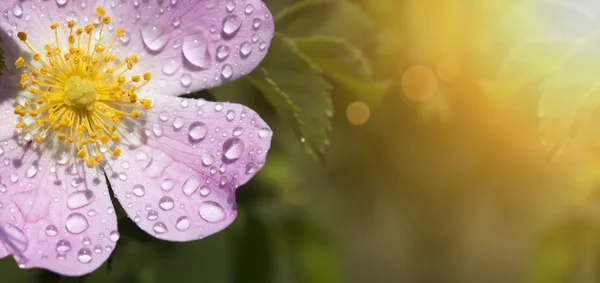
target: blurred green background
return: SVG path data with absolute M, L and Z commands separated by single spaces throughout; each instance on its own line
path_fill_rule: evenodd
M 274 130 L 273 143 L 264 169 L 238 191 L 239 217 L 228 229 L 202 240 L 185 243 L 162 242 L 146 235 L 127 218 L 120 219 L 121 239 L 110 261 L 87 278 L 63 278 L 42 270 L 19 270 L 12 260 L 0 261 L 1 282 L 241 282 L 246 283 L 487 282 L 600 282 L 600 241 L 594 193 L 575 198 L 571 173 L 579 167 L 576 154 L 556 162 L 541 145 L 535 111 L 530 101 L 519 101 L 524 112 L 501 111 L 489 98 L 481 82 L 494 80 L 511 50 L 510 36 L 497 32 L 504 17 L 518 1 L 434 0 L 270 0 L 265 2 L 275 17 L 276 34 L 266 59 L 257 70 L 245 78 L 215 89 L 191 95 L 208 99 L 242 103 L 256 110 Z M 520 92 L 536 88 L 526 80 L 518 82 Z

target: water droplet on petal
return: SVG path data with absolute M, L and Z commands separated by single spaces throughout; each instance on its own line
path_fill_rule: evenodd
M 169 191 L 170 190 L 174 187 L 175 183 L 172 179 L 168 178 L 165 178 L 161 183 L 161 189 L 165 191 Z
M 236 6 L 232 1 L 228 1 L 226 5 L 225 4 L 226 10 L 226 11 L 230 13 L 233 12 Z
M 197 33 L 187 36 L 183 39 L 183 43 L 182 50 L 185 57 L 190 63 L 200 68 L 206 69 L 210 67 L 210 54 L 209 54 L 207 41 L 202 33 Z
M 118 241 L 120 237 L 120 235 L 118 231 L 111 231 L 109 235 L 109 239 L 114 242 Z
M 85 190 L 81 191 L 76 191 L 68 195 L 67 200 L 67 207 L 72 210 L 80 208 L 89 205 L 94 199 L 94 195 L 93 191 L 89 190 Z
M 174 19 L 172 23 L 173 27 L 178 28 L 181 24 L 181 19 L 178 17 Z
M 85 216 L 79 213 L 71 213 L 67 218 L 66 223 L 66 227 L 68 231 L 74 234 L 79 234 L 83 232 L 88 229 L 89 225 L 89 224 Z
M 184 216 L 180 216 L 176 221 L 176 225 L 175 225 L 178 230 L 183 231 L 187 230 L 191 225 L 191 223 L 188 217 Z
M 189 197 L 197 190 L 201 183 L 200 181 L 193 177 L 189 177 L 184 183 L 182 187 L 182 190 L 185 195 Z
M 56 245 L 56 251 L 59 253 L 64 253 L 70 250 L 71 250 L 72 247 L 70 242 L 69 241 L 65 239 L 62 239 L 58 241 Z
M 207 186 L 202 186 L 199 191 L 201 196 L 205 197 L 209 195 L 211 191 L 209 187 Z
M 90 249 L 86 248 L 81 248 L 78 253 L 77 255 L 77 259 L 82 263 L 86 264 L 90 262 L 92 259 L 92 253 Z
M 58 234 L 58 230 L 56 226 L 51 224 L 46 227 L 45 232 L 46 235 L 52 237 L 56 236 Z
M 235 112 L 232 110 L 228 110 L 226 114 L 226 118 L 228 121 L 232 121 L 235 117 Z
M 224 163 L 229 164 L 234 162 L 238 160 L 242 155 L 245 149 L 245 146 L 242 140 L 238 138 L 231 138 L 226 140 L 223 144 L 223 155 L 222 159 Z
M 223 80 L 229 80 L 232 78 L 233 72 L 233 67 L 229 64 L 224 64 L 221 71 L 221 76 Z
M 145 195 L 145 189 L 143 185 L 139 184 L 138 184 L 134 186 L 132 190 L 133 194 L 137 196 L 137 197 L 141 197 Z
M 158 212 L 155 210 L 153 209 L 149 211 L 148 210 L 147 219 L 153 221 L 157 219 L 158 219 Z
M 166 211 L 170 210 L 174 208 L 174 201 L 171 197 L 167 196 L 163 196 L 159 201 L 159 207 L 164 210 Z
M 263 42 L 259 43 L 259 48 L 262 52 L 263 51 L 265 50 L 267 46 L 266 42 L 262 41 Z
M 209 166 L 213 164 L 215 160 L 215 159 L 214 155 L 209 152 L 204 152 L 201 158 L 201 160 L 204 166 Z
M 244 10 L 244 12 L 246 15 L 250 15 L 254 10 L 254 6 L 251 4 L 247 4 Z
M 184 73 L 181 77 L 180 82 L 183 87 L 188 87 L 190 86 L 192 82 L 192 78 L 190 74 L 186 73 Z
M 232 132 L 232 135 L 237 137 L 242 135 L 244 132 L 244 128 L 240 127 L 235 127 Z
M 250 54 L 252 50 L 252 46 L 248 41 L 244 41 L 241 45 L 240 48 L 240 54 L 242 58 L 247 58 Z
M 177 131 L 181 129 L 183 127 L 184 123 L 183 119 L 180 117 L 176 117 L 173 121 L 173 127 L 175 131 Z
M 23 13 L 23 8 L 21 4 L 17 2 L 12 7 L 12 11 L 13 15 L 17 17 L 21 17 Z
M 206 124 L 202 122 L 193 122 L 189 127 L 189 141 L 192 143 L 196 143 L 200 141 L 206 136 L 208 132 L 208 128 Z
M 153 229 L 157 234 L 162 234 L 167 232 L 168 230 L 166 226 L 163 222 L 158 222 L 154 224 Z
M 226 216 L 224 208 L 219 204 L 213 201 L 207 201 L 200 204 L 198 208 L 198 212 L 201 218 L 208 222 L 212 223 L 216 223 L 224 220 Z
M 162 72 L 167 75 L 171 75 L 174 74 L 179 68 L 181 63 L 179 59 L 180 58 L 172 57 L 168 59 L 166 59 L 166 63 L 162 66 Z
M 254 29 L 256 30 L 260 28 L 261 24 L 261 20 L 258 18 L 254 18 L 252 24 Z
M 222 30 L 225 38 L 226 38 L 230 39 L 234 37 L 239 30 L 241 26 L 242 22 L 241 18 L 236 15 L 229 15 L 223 19 L 222 26 Z
M 67 2 L 67 0 L 56 0 L 56 3 L 60 6 L 64 6 Z
M 159 51 L 164 47 L 167 42 L 169 38 L 168 34 L 163 31 L 158 24 L 152 24 L 147 26 L 143 29 L 141 33 L 143 42 L 147 48 L 153 51 Z
M 226 59 L 229 56 L 230 52 L 230 47 L 226 45 L 221 45 L 217 48 L 216 53 L 217 57 L 216 55 L 218 61 L 222 61 Z
M 269 128 L 265 127 L 264 127 L 260 129 L 259 128 L 258 134 L 259 138 L 263 139 L 267 137 L 271 134 L 271 130 Z

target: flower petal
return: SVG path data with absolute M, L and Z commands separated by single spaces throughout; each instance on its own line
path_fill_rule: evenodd
M 23 31 L 29 34 L 29 43 L 38 50 L 42 50 L 44 44 L 54 44 L 54 34 L 49 28 L 51 23 L 60 23 L 59 40 L 66 46 L 68 31 L 65 25 L 68 20 L 75 19 L 82 25 L 90 24 L 95 14 L 94 10 L 98 6 L 104 6 L 107 15 L 112 17 L 112 21 L 104 31 L 102 43 L 107 47 L 116 34 L 116 28 L 125 29 L 126 36 L 118 39 L 111 53 L 119 59 L 136 54 L 140 59 L 140 63 L 135 66 L 132 73 L 139 74 L 149 71 L 153 76 L 151 83 L 144 88 L 152 96 L 164 94 L 177 95 L 214 87 L 236 79 L 252 71 L 260 62 L 267 52 L 274 30 L 273 20 L 268 8 L 259 0 L 234 1 L 230 0 L 199 0 L 141 1 L 137 0 L 124 2 L 84 1 L 48 1 L 44 2 L 15 0 L 3 2 L 0 7 L 7 19 L 0 21 L 0 26 L 9 45 L 16 46 L 17 50 L 26 50 L 23 44 L 16 42 L 16 31 Z M 12 57 L 7 63 L 15 62 Z
M 227 0 L 208 0 L 202 1 L 175 0 L 171 1 L 160 1 L 156 5 L 140 4 L 138 8 L 133 4 L 123 4 L 123 18 L 140 20 L 130 25 L 125 30 L 136 30 L 129 44 L 137 46 L 133 50 L 141 59 L 134 72 L 150 72 L 154 77 L 146 88 L 152 96 L 163 95 L 178 95 L 218 86 L 229 82 L 249 73 L 259 64 L 266 54 L 274 31 L 273 19 L 268 9 L 260 0 L 235 1 Z
M 135 145 L 129 150 L 123 150 L 123 154 L 110 168 L 111 187 L 131 219 L 147 232 L 159 238 L 174 241 L 187 241 L 205 237 L 221 230 L 230 224 L 236 216 L 235 192 L 237 187 L 247 182 L 263 165 L 270 145 L 271 131 L 265 123 L 254 111 L 239 104 L 218 103 L 164 96 L 154 99 L 154 106 L 146 113 L 144 129 L 134 134 L 142 135 L 141 143 Z
M 94 271 L 109 257 L 118 239 L 117 222 L 104 180 L 104 176 L 96 172 L 85 172 L 82 165 L 64 166 L 62 155 L 54 156 L 47 151 L 43 153 L 32 144 L 26 147 L 15 138 L 1 142 L 0 185 L 0 243 L 8 253 L 12 254 L 21 268 L 41 267 L 63 275 L 78 276 Z

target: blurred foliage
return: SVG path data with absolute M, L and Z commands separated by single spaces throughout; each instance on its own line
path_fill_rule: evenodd
M 600 102 L 597 81 L 600 42 L 594 31 L 600 21 L 588 19 L 564 0 L 460 1 L 434 0 L 266 0 L 266 4 L 273 13 L 276 31 L 267 57 L 256 70 L 244 78 L 215 89 L 185 96 L 246 104 L 257 111 L 274 130 L 273 143 L 264 168 L 237 192 L 239 216 L 230 228 L 200 241 L 174 244 L 149 237 L 118 210 L 121 239 L 109 262 L 86 278 L 62 278 L 45 270 L 19 270 L 11 260 L 0 261 L 0 274 L 14 282 L 284 282 L 288 283 L 439 282 L 598 282 L 600 253 L 596 195 L 600 180 L 600 170 L 595 123 Z M 406 71 L 416 66 L 427 72 L 417 72 L 407 86 Z M 366 112 L 352 113 L 347 105 L 358 102 Z M 360 126 L 350 118 L 353 114 L 366 118 Z

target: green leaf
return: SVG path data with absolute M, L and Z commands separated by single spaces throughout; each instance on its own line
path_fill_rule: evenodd
M 372 20 L 361 7 L 354 3 L 344 0 L 306 0 L 298 2 L 277 14 L 275 18 L 275 27 L 277 31 L 291 37 L 310 37 L 318 35 L 337 37 L 344 38 L 356 46 L 363 50 L 369 50 L 375 45 L 376 29 Z
M 322 70 L 327 78 L 336 85 L 342 87 L 344 91 L 349 92 L 356 97 L 371 104 L 378 104 L 384 95 L 386 90 L 383 84 L 376 82 L 373 78 L 373 72 L 367 59 L 363 56 L 363 52 L 344 39 L 321 36 L 296 39 L 295 42 L 299 50 L 307 56 L 316 65 Z
M 331 127 L 331 119 L 333 115 L 333 107 L 330 94 L 331 86 L 323 79 L 321 71 L 304 55 L 298 49 L 292 40 L 277 33 L 273 38 L 269 52 L 258 69 L 246 77 L 252 84 L 260 90 L 266 98 L 275 108 L 282 117 L 292 128 L 309 153 L 323 162 L 325 149 L 329 142 L 327 137 Z
M 235 248 L 233 249 L 235 270 L 233 282 L 269 282 L 271 272 L 272 264 L 270 245 L 271 241 L 268 230 L 268 227 L 254 216 L 250 214 L 245 216 L 246 220 L 244 224 L 244 229 L 240 233 L 236 233 L 233 242 Z

